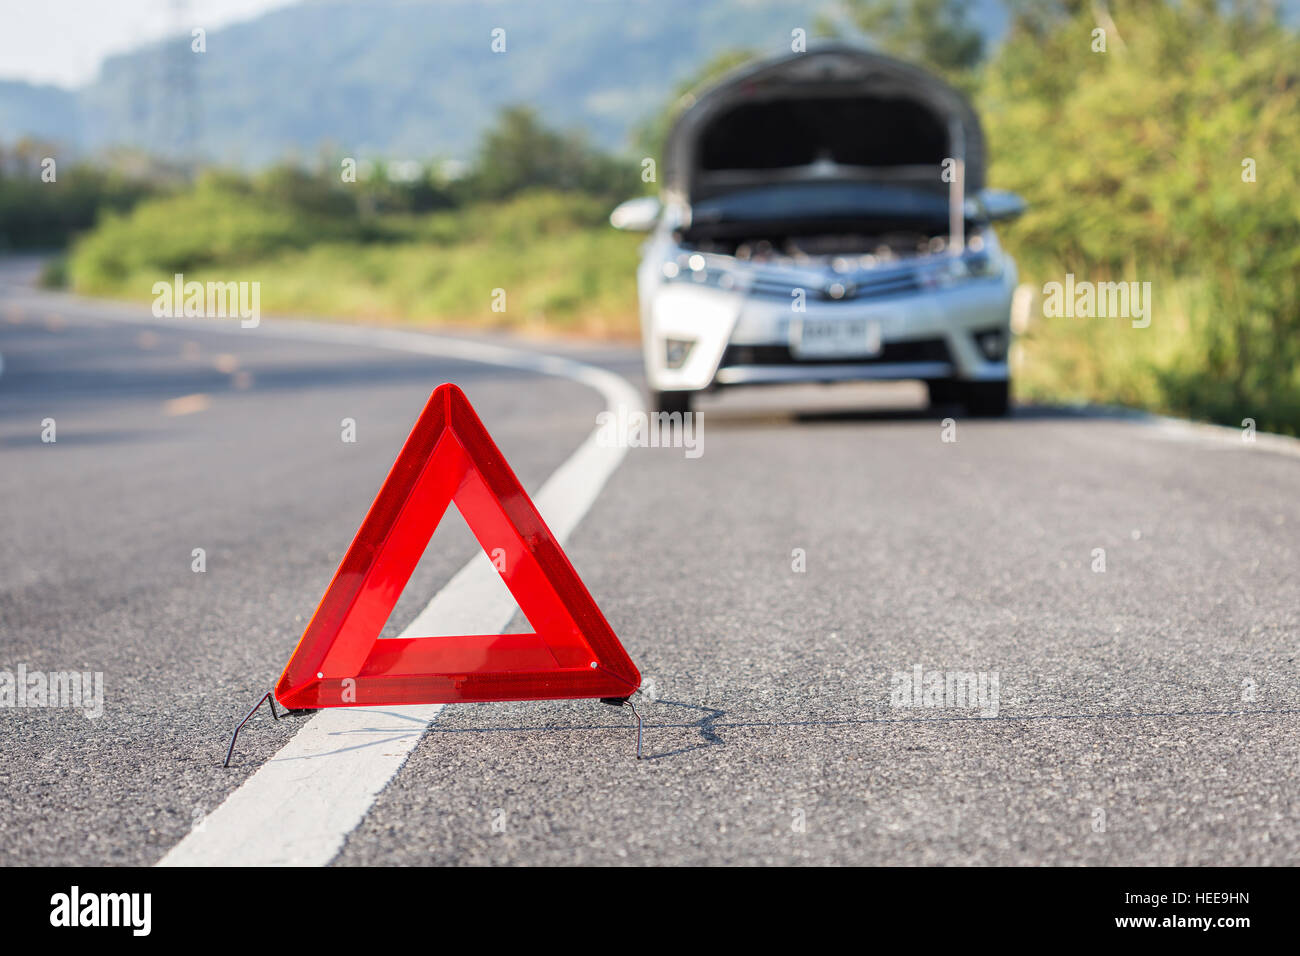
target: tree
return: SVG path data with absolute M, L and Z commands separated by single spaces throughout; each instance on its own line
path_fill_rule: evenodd
M 608 156 L 590 146 L 579 134 L 557 132 L 544 127 L 532 109 L 515 105 L 502 111 L 495 125 L 484 134 L 473 168 L 460 187 L 473 199 L 501 199 L 530 188 L 539 187 L 612 196 L 626 195 L 636 191 L 638 180 L 631 164 Z
M 1113 401 L 1139 401 L 1235 424 L 1250 416 L 1264 429 L 1300 430 L 1300 172 L 1300 36 L 1277 21 L 1275 11 L 1257 2 L 1097 0 L 1057 4 L 1050 16 L 1038 7 L 1014 15 L 1011 32 L 987 68 L 980 98 L 991 156 L 990 182 L 1025 195 L 1031 209 L 1003 233 L 1029 282 L 1071 273 L 1093 280 L 1151 281 L 1155 303 L 1152 328 L 1043 322 L 1040 335 L 1056 337 L 1041 358 L 1053 366 L 1062 391 Z M 1107 36 L 1101 53 L 1092 36 L 1100 28 Z
M 976 67 L 984 58 L 984 41 L 980 30 L 970 22 L 969 15 L 972 5 L 970 0 L 846 0 L 846 10 L 853 22 L 887 53 L 928 68 L 951 79 Z

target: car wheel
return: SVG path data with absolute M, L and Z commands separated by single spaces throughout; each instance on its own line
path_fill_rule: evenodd
M 653 408 L 657 412 L 670 414 L 675 413 L 687 414 L 692 411 L 693 393 L 689 391 L 657 391 L 652 393 Z
M 1005 417 L 1010 411 L 1010 380 L 1003 381 L 971 382 L 961 384 L 962 403 L 969 414 L 979 417 Z

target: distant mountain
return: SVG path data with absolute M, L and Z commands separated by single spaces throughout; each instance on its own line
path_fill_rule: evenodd
M 788 52 L 792 28 L 803 27 L 811 37 L 819 12 L 834 8 L 828 0 L 434 0 L 313 0 L 208 34 L 206 53 L 193 54 L 186 35 L 107 60 L 96 82 L 76 92 L 0 82 L 0 143 L 34 133 L 86 152 L 123 144 L 165 155 L 191 154 L 227 163 L 258 166 L 288 154 L 313 157 L 325 143 L 354 156 L 467 158 L 502 104 L 525 103 L 535 106 L 549 125 L 585 129 L 593 141 L 611 149 L 625 147 L 629 130 L 662 105 L 673 88 L 720 51 L 739 47 Z M 986 0 L 980 22 L 990 35 L 1000 34 L 1006 22 L 999 0 Z M 491 51 L 493 29 L 505 29 L 505 53 Z
M 56 86 L 35 85 L 17 81 L 0 80 L 0 143 L 11 142 L 23 136 L 51 139 L 69 139 L 75 136 L 78 125 L 78 94 Z

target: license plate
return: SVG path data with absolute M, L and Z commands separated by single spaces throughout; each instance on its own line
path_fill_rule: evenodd
M 839 319 L 835 320 L 806 319 L 791 323 L 791 348 L 796 357 L 805 358 L 852 357 L 871 357 L 880 354 L 882 346 L 880 322 L 867 319 Z

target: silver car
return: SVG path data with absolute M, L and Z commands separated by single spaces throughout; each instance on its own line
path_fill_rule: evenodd
M 658 411 L 689 411 L 696 393 L 722 387 L 764 384 L 916 379 L 928 383 L 932 404 L 961 403 L 973 414 L 1005 415 L 1009 401 L 1010 304 L 1018 280 L 1014 261 L 1001 250 L 991 223 L 1024 211 L 1018 196 L 984 189 L 986 158 L 979 120 L 963 95 L 924 70 L 879 54 L 835 44 L 789 57 L 744 67 L 697 96 L 679 116 L 666 142 L 660 198 L 644 197 L 621 204 L 610 218 L 615 227 L 651 231 L 637 275 L 646 376 Z

